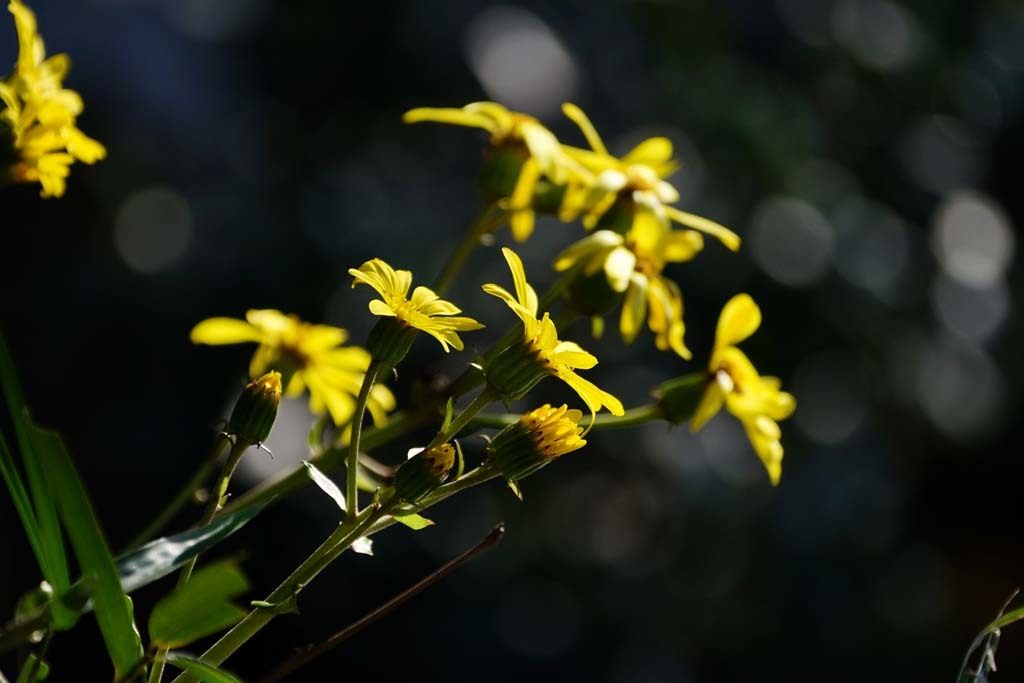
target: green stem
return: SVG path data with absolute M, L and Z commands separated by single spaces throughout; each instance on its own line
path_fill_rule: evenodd
M 364 420 L 367 401 L 381 366 L 378 361 L 372 360 L 365 374 L 356 403 L 351 426 L 351 431 L 348 456 L 346 462 L 347 469 L 346 486 L 346 492 L 347 518 L 354 518 L 359 512 L 358 501 L 357 474 L 361 442 L 362 424 Z
M 455 436 L 478 414 L 488 405 L 498 398 L 498 394 L 488 386 L 449 424 L 447 428 L 439 431 L 429 444 L 428 448 L 446 443 Z
M 652 403 L 628 409 L 621 417 L 605 413 L 597 415 L 591 429 L 600 430 L 615 429 L 636 426 L 664 419 L 658 403 Z M 518 422 L 520 415 L 516 414 L 479 414 L 471 422 L 469 426 L 470 430 L 485 428 L 502 428 Z
M 469 256 L 479 244 L 483 236 L 497 229 L 506 218 L 506 214 L 502 212 L 495 216 L 491 215 L 496 207 L 496 203 L 490 203 L 485 205 L 476 217 L 452 256 L 446 264 L 433 286 L 434 291 L 440 296 L 446 292 L 457 274 L 461 271 Z
M 182 487 L 171 501 L 151 522 L 128 543 L 126 550 L 131 550 L 153 539 L 177 514 L 193 497 L 195 493 L 210 477 L 216 469 L 218 460 L 224 449 L 230 441 L 223 436 L 218 438 L 206 459 L 202 462 L 188 482 Z
M 208 525 L 222 508 L 223 499 L 227 492 L 230 480 L 242 456 L 251 444 L 246 440 L 236 437 L 208 503 L 203 515 L 197 526 L 202 527 Z M 164 671 L 167 648 L 161 648 L 157 653 L 148 679 L 149 683 L 160 683 Z M 198 560 L 198 555 L 187 562 L 180 573 L 177 585 L 180 586 L 188 582 Z
M 369 529 L 376 522 L 388 514 L 398 501 L 381 506 L 369 506 L 357 517 L 350 517 L 334 532 L 266 598 L 265 602 L 273 605 L 285 603 L 302 591 L 319 573 L 336 559 Z M 253 610 L 221 638 L 202 655 L 202 660 L 215 665 L 220 664 L 276 617 L 279 610 L 261 607 Z M 194 679 L 182 673 L 173 683 L 185 683 Z

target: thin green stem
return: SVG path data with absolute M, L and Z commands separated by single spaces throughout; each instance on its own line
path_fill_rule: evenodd
M 227 492 L 231 477 L 246 450 L 252 445 L 244 439 L 236 437 L 211 496 L 203 515 L 197 526 L 202 527 L 210 524 L 223 506 L 223 499 Z M 167 648 L 161 648 L 157 653 L 148 679 L 149 683 L 160 683 L 164 671 Z M 187 562 L 180 573 L 177 585 L 180 586 L 188 582 L 198 560 L 198 554 Z
M 497 229 L 506 220 L 506 214 L 502 211 L 496 216 L 492 215 L 497 205 L 493 202 L 485 205 L 476 217 L 453 254 L 434 283 L 433 289 L 439 296 L 445 293 L 456 276 L 462 269 L 469 256 L 479 244 L 483 236 Z
M 478 414 L 488 405 L 498 398 L 498 393 L 488 386 L 463 410 L 452 421 L 446 429 L 440 430 L 428 445 L 428 448 L 446 443 L 455 436 Z
M 192 477 L 178 492 L 168 505 L 140 532 L 128 543 L 126 550 L 135 548 L 155 538 L 178 513 L 193 497 L 195 493 L 211 476 L 217 467 L 218 459 L 227 445 L 231 441 L 225 436 L 221 436 L 216 441 L 209 454 L 196 470 Z
M 366 405 L 380 368 L 379 361 L 373 360 L 370 364 L 365 374 L 356 403 L 352 421 L 348 456 L 346 462 L 347 469 L 346 484 L 346 493 L 347 517 L 351 519 L 357 515 L 359 510 L 357 480 L 358 463 L 361 443 L 362 425 L 365 415 Z
M 658 403 L 651 403 L 627 409 L 622 417 L 604 413 L 597 415 L 592 426 L 593 430 L 604 430 L 631 427 L 657 421 L 664 419 Z M 502 428 L 515 423 L 521 418 L 519 414 L 479 414 L 469 424 L 469 430 L 488 428 Z
M 334 532 L 263 601 L 272 605 L 285 604 L 304 589 L 319 573 L 336 559 L 369 529 L 376 522 L 388 514 L 397 501 L 383 505 L 368 506 L 358 517 L 350 517 Z M 201 659 L 212 664 L 220 664 L 275 618 L 280 610 L 260 607 L 253 610 L 204 653 Z M 185 683 L 194 679 L 182 673 L 173 683 Z

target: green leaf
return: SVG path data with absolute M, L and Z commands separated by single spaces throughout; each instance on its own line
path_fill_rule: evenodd
M 353 552 L 364 555 L 373 556 L 373 540 L 367 537 L 362 537 L 352 542 L 350 547 Z
M 169 537 L 159 538 L 117 558 L 116 563 L 125 592 L 129 593 L 165 576 L 195 557 L 211 548 L 240 529 L 265 508 L 266 502 L 242 508 L 232 513 L 218 517 L 208 525 Z
M 308 461 L 303 461 L 309 475 L 316 485 L 330 497 L 331 497 L 343 513 L 346 511 L 346 501 L 343 493 L 337 485 L 314 465 Z
M 34 511 L 35 531 L 36 539 L 34 543 L 19 505 L 26 503 L 25 488 L 21 486 L 21 504 L 12 489 L 21 518 L 43 575 L 59 595 L 70 586 L 69 570 L 55 501 L 49 493 L 46 474 L 37 451 L 47 445 L 34 442 L 40 432 L 31 423 L 12 359 L 4 337 L 0 334 L 0 381 L 19 447 Z M 13 456 L 4 456 L 3 476 L 11 489 L 10 475 L 16 476 L 17 470 L 13 464 Z
M 454 396 L 449 398 L 446 404 L 444 417 L 440 431 L 442 432 L 446 432 L 452 421 L 454 409 Z
M 149 632 L 151 644 L 164 648 L 180 647 L 234 625 L 246 615 L 246 611 L 229 601 L 247 591 L 250 587 L 247 580 L 233 561 L 222 561 L 200 569 L 184 584 L 180 585 L 169 595 L 161 600 L 154 608 L 149 621 Z
M 203 683 L 242 683 L 241 679 L 209 663 L 203 661 L 198 658 L 179 651 L 166 653 L 165 660 L 169 663 L 193 676 Z
M 143 654 L 141 642 L 133 620 L 131 603 L 122 588 L 119 576 L 89 499 L 76 470 L 57 433 L 31 428 L 31 436 L 40 464 L 47 475 L 52 495 L 84 577 L 93 587 L 93 600 L 98 624 L 118 677 L 130 672 Z
M 293 593 L 292 595 L 278 602 L 274 603 L 261 600 L 250 601 L 250 607 L 268 610 L 277 615 L 288 614 L 301 614 L 298 608 L 297 595 Z
M 3 435 L 0 432 L 0 473 L 3 477 L 29 541 L 30 546 L 44 575 L 48 572 L 46 568 L 47 563 L 40 530 L 29 498 Z
M 435 524 L 432 520 L 423 517 L 418 514 L 411 512 L 405 512 L 397 510 L 393 514 L 394 519 L 413 530 L 420 530 Z
M 454 474 L 451 478 L 453 480 L 460 478 L 464 472 L 465 464 L 465 459 L 459 440 L 453 440 L 456 452 L 456 470 Z

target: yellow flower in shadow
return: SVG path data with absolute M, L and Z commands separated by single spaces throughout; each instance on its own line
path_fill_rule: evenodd
M 292 399 L 309 390 L 311 411 L 319 415 L 327 411 L 336 425 L 340 426 L 350 422 L 355 408 L 355 400 L 370 362 L 370 354 L 357 346 L 342 346 L 349 336 L 344 329 L 326 325 L 312 324 L 272 309 L 248 310 L 245 320 L 222 317 L 206 319 L 195 326 L 189 337 L 196 344 L 221 345 L 253 342 L 259 345 L 250 363 L 249 373 L 252 378 L 260 377 L 270 368 L 279 369 L 285 377 L 286 395 Z M 367 405 L 376 426 L 386 424 L 388 412 L 395 409 L 395 397 L 385 385 L 374 384 Z
M 555 270 L 564 271 L 582 263 L 582 274 L 587 277 L 603 271 L 609 286 L 614 292 L 625 295 L 619 322 L 620 333 L 625 343 L 633 343 L 645 323 L 654 334 L 657 349 L 671 350 L 688 361 L 692 354 L 684 344 L 683 299 L 678 285 L 662 273 L 668 263 L 690 261 L 703 247 L 703 236 L 696 231 L 668 229 L 650 213 L 637 215 L 625 236 L 610 230 L 598 230 L 567 248 L 554 261 Z
M 499 192 L 506 197 L 503 205 L 510 213 L 510 230 L 517 241 L 525 241 L 533 232 L 535 220 L 533 207 L 534 195 L 540 179 L 544 177 L 558 187 L 573 181 L 590 184 L 594 178 L 582 165 L 567 154 L 555 136 L 535 118 L 526 114 L 511 111 L 496 102 L 475 102 L 460 108 L 418 108 L 406 112 L 402 119 L 407 123 L 427 121 L 471 127 L 482 129 L 490 133 L 490 146 L 495 149 L 522 150 L 524 159 L 516 170 L 517 176 L 511 193 Z
M 71 67 L 68 55 L 60 54 L 47 58 L 43 39 L 38 35 L 35 14 L 19 0 L 11 0 L 8 8 L 14 18 L 19 42 L 19 52 L 14 73 L 4 81 L 0 81 L 0 122 L 10 129 L 13 151 L 17 160 L 6 171 L 14 182 L 40 182 L 42 197 L 59 197 L 64 194 L 70 167 L 76 160 L 91 164 L 105 157 L 106 151 L 103 145 L 84 134 L 76 125 L 76 118 L 83 110 L 82 98 L 75 91 L 63 88 L 62 82 Z
M 658 137 L 646 139 L 620 159 L 611 155 L 589 119 L 577 106 L 566 103 L 562 111 L 580 128 L 592 148 L 588 150 L 565 146 L 565 151 L 595 175 L 596 179 L 592 184 L 576 184 L 570 186 L 563 201 L 561 219 L 568 220 L 582 212 L 587 228 L 601 227 L 598 222 L 620 202 L 624 202 L 629 213 L 639 218 L 647 212 L 668 227 L 671 221 L 711 235 L 735 252 L 740 247 L 740 239 L 734 232 L 708 219 L 682 211 L 670 205 L 679 200 L 679 194 L 675 187 L 665 180 L 678 168 L 678 163 L 672 159 L 673 145 L 667 138 Z
M 781 431 L 777 422 L 790 416 L 797 405 L 792 395 L 781 390 L 781 382 L 778 378 L 760 376 L 748 358 L 736 345 L 752 335 L 761 324 L 761 311 L 748 294 L 737 294 L 724 307 L 717 326 L 713 351 L 708 368 L 711 376 L 691 421 L 691 431 L 697 431 L 724 406 L 739 419 L 757 454 L 765 466 L 773 485 L 779 483 L 783 454 Z

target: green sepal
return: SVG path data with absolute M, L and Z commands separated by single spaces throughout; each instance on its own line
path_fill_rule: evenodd
M 637 208 L 629 192 L 619 194 L 612 206 L 603 214 L 595 226 L 595 230 L 610 230 L 624 236 L 632 227 Z
M 573 310 L 581 315 L 593 317 L 601 316 L 609 312 L 622 301 L 624 294 L 613 289 L 609 283 L 606 273 L 602 269 L 590 274 L 581 272 L 571 281 L 564 294 L 566 301 Z
M 519 500 L 523 502 L 523 495 L 522 491 L 520 487 L 516 481 L 510 479 L 506 479 L 506 483 L 508 487 Z
M 405 325 L 395 317 L 386 316 L 379 319 L 368 335 L 366 344 L 366 348 L 375 362 L 379 363 L 383 371 L 394 370 L 405 357 L 418 333 L 416 328 Z
M 695 373 L 669 380 L 661 384 L 654 392 L 657 399 L 658 410 L 665 420 L 675 425 L 681 424 L 693 417 L 710 377 L 705 373 Z
M 488 383 L 497 391 L 503 400 L 513 400 L 521 398 L 542 380 L 551 374 L 548 364 L 541 359 L 539 351 L 532 346 L 522 341 L 516 341 L 503 350 L 487 363 L 485 370 Z
M 485 151 L 478 181 L 480 189 L 486 200 L 493 201 L 511 196 L 518 181 L 522 166 L 531 155 L 523 142 L 509 142 L 495 147 L 490 147 Z

